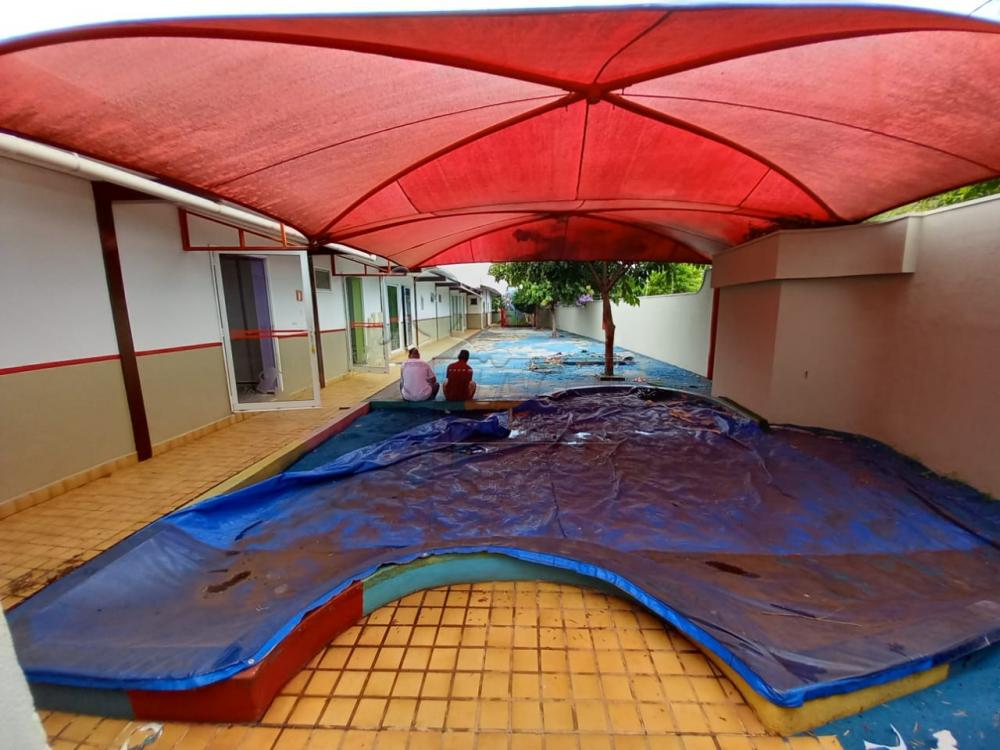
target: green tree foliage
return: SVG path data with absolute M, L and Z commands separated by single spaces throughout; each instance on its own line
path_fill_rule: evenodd
M 511 303 L 515 309 L 526 314 L 534 314 L 538 307 L 538 296 L 535 290 L 527 286 L 524 286 L 514 289 L 511 295 Z
M 563 261 L 549 261 L 547 262 L 523 262 L 501 263 L 491 265 L 489 273 L 495 278 L 504 280 L 515 289 L 512 295 L 512 303 L 516 309 L 529 314 L 533 313 L 540 307 L 550 311 L 552 319 L 552 335 L 557 337 L 556 311 L 559 304 L 573 304 L 579 296 L 590 291 L 587 282 L 588 276 L 583 264 Z
M 671 263 L 666 264 L 650 273 L 646 281 L 644 292 L 646 296 L 697 292 L 702 286 L 706 266 L 688 263 Z
M 1000 193 L 1000 177 L 990 180 L 965 186 L 895 208 L 872 217 L 869 221 L 882 221 L 909 213 L 917 213 L 929 211 L 941 207 L 973 200 L 995 194 Z
M 580 296 L 587 294 L 599 296 L 602 301 L 605 338 L 605 376 L 613 376 L 615 327 L 611 307 L 611 302 L 623 302 L 630 305 L 638 305 L 639 297 L 645 293 L 652 274 L 665 271 L 669 266 L 680 264 L 615 262 L 578 262 L 557 261 L 553 262 L 517 262 L 492 264 L 489 273 L 495 278 L 502 279 L 515 288 L 514 304 L 534 304 L 550 310 L 552 317 L 552 335 L 557 336 L 556 310 L 559 305 L 574 304 Z

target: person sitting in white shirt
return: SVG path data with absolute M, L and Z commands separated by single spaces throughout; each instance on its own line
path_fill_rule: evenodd
M 408 360 L 404 362 L 401 368 L 400 388 L 403 399 L 409 401 L 423 401 L 435 399 L 439 389 L 439 385 L 433 370 L 429 364 L 420 359 L 420 354 L 418 348 L 414 347 L 409 349 Z

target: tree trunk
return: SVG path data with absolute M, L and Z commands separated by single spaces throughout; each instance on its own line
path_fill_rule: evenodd
M 551 316 L 551 336 L 556 339 L 559 336 L 557 326 L 556 316 L 557 306 L 553 304 L 550 308 Z
M 603 324 L 605 335 L 605 351 L 604 358 L 605 362 L 604 375 L 609 377 L 614 375 L 614 349 L 615 325 L 613 320 L 610 295 L 610 290 L 602 290 Z

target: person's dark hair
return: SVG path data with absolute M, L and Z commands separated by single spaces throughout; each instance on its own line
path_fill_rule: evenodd
M 458 354 L 458 360 L 464 362 L 468 360 L 470 356 L 469 350 L 462 349 Z
M 408 354 L 409 359 L 417 359 L 421 356 L 419 350 L 415 347 L 410 347 Z

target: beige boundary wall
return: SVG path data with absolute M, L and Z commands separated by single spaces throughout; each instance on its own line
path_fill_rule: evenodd
M 1000 400 L 996 396 L 1000 379 L 1000 199 L 987 199 L 881 224 L 779 233 L 717 255 L 715 262 L 715 284 L 721 288 L 713 395 L 729 397 L 775 422 L 817 426 L 867 435 L 885 442 L 943 474 L 950 475 L 1000 497 Z
M 711 323 L 712 297 L 709 271 L 701 289 L 695 293 L 641 297 L 639 305 L 613 304 L 612 311 L 616 327 L 616 345 L 621 347 L 689 370 L 704 376 L 707 370 Z M 596 301 L 582 306 L 561 306 L 557 312 L 557 328 L 603 342 L 602 313 L 602 302 Z M 540 325 L 547 328 L 552 324 L 547 314 L 540 317 Z

